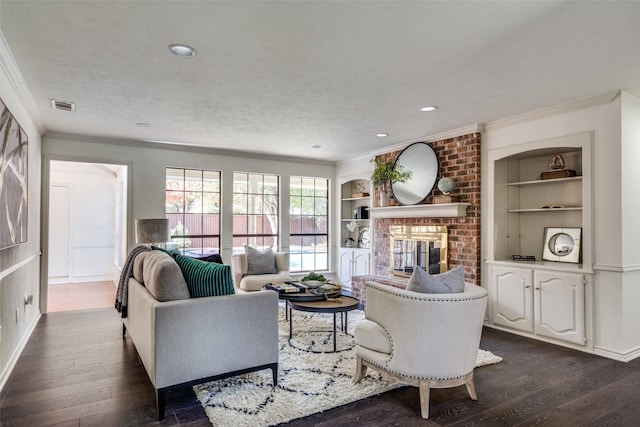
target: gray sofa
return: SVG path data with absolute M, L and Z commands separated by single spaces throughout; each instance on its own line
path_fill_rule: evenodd
M 142 362 L 156 391 L 158 419 L 163 420 L 166 392 L 173 388 L 187 386 L 264 369 L 272 369 L 274 387 L 277 383 L 278 351 L 278 297 L 275 292 L 269 291 L 197 298 L 189 298 L 189 292 L 179 267 L 172 257 L 163 252 L 154 250 L 136 255 L 133 264 L 133 274 L 128 283 L 128 314 L 124 319 L 123 332 L 131 338 Z

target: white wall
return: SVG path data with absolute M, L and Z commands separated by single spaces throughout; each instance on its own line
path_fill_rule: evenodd
M 640 223 L 637 216 L 640 211 L 640 198 L 638 190 L 640 186 L 640 99 L 626 92 L 621 93 L 622 111 L 621 140 L 622 144 L 621 153 L 621 180 L 622 226 L 624 232 L 622 236 L 622 246 L 623 254 L 622 265 L 626 268 L 640 268 Z
M 289 250 L 289 218 L 289 176 L 328 177 L 332 185 L 335 177 L 335 166 L 331 163 L 274 157 L 256 156 L 180 146 L 162 145 L 141 142 L 108 140 L 88 137 L 52 134 L 44 137 L 43 149 L 45 162 L 54 159 L 70 160 L 74 158 L 97 163 L 128 163 L 130 171 L 129 176 L 131 193 L 128 223 L 128 244 L 130 249 L 135 243 L 133 220 L 137 218 L 164 217 L 165 205 L 165 168 L 172 167 L 217 170 L 222 171 L 222 221 L 221 254 L 225 262 L 229 264 L 232 250 L 232 204 L 224 202 L 232 198 L 232 173 L 238 171 L 276 174 L 281 176 L 281 232 L 285 239 L 280 239 L 283 251 Z M 334 196 L 330 194 L 331 216 L 335 218 Z M 336 243 L 334 238 L 330 243 L 335 250 Z
M 123 204 L 117 198 L 119 187 L 118 170 L 124 167 L 107 167 L 98 164 L 56 161 L 51 164 L 49 185 L 69 186 L 70 190 L 70 234 L 69 238 L 70 262 L 70 275 L 67 279 L 71 282 L 84 282 L 113 279 L 115 275 L 116 247 L 117 230 L 122 229 L 116 221 L 116 209 Z M 50 209 L 55 209 L 58 201 L 50 199 Z M 118 196 L 122 200 L 123 194 Z
M 24 88 L 19 75 L 15 70 L 6 69 L 8 51 L 4 48 L 2 35 L 0 32 L 0 98 L 28 136 L 28 238 L 26 243 L 0 250 L 0 389 L 5 384 L 9 374 L 39 317 L 40 241 L 40 219 L 41 141 L 40 134 L 22 101 L 21 92 Z M 25 294 L 35 296 L 33 305 L 24 306 Z

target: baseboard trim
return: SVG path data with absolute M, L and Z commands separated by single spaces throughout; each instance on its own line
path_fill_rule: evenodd
M 20 356 L 32 334 L 37 324 L 41 317 L 40 310 L 38 312 L 29 326 L 27 332 L 21 340 L 13 353 L 9 359 L 0 377 L 0 392 L 2 391 Z
M 623 353 L 616 351 L 610 350 L 600 347 L 594 347 L 594 354 L 611 359 L 623 362 L 628 362 L 640 357 L 640 346 L 629 350 Z

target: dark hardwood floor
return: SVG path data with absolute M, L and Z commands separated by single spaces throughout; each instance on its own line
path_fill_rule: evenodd
M 481 347 L 504 357 L 503 363 L 476 369 L 477 402 L 470 401 L 464 387 L 431 390 L 430 420 L 420 419 L 418 389 L 406 387 L 291 422 L 287 426 L 535 426 L 640 426 L 640 359 L 626 364 L 485 328 Z M 211 425 L 190 389 L 169 392 L 166 419 L 160 423 L 155 421 L 156 416 L 153 389 L 129 339 L 122 339 L 120 318 L 113 308 L 50 313 L 41 319 L 0 396 L 0 426 L 106 426 L 177 425 L 204 426 Z

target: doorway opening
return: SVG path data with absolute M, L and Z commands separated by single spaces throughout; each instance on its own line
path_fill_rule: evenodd
M 89 309 L 114 306 L 116 289 L 122 264 L 126 255 L 127 215 L 127 165 L 51 160 L 49 170 L 48 267 L 47 312 Z

